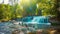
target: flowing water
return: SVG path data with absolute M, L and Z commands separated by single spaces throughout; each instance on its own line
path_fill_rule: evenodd
M 49 17 L 39 16 L 35 16 L 33 17 L 26 17 L 22 19 L 22 20 L 24 24 L 24 22 L 28 24 L 33 24 L 33 27 L 39 29 L 45 29 L 49 28 L 51 24 L 49 23 L 48 18 Z M 20 25 L 21 24 L 18 24 L 16 25 L 11 22 L 1 22 L 0 25 L 0 33 L 3 34 L 11 34 L 12 31 L 14 31 L 14 29 L 19 29 Z M 32 25 L 27 25 L 30 26 Z M 17 21 L 16 23 L 18 23 Z

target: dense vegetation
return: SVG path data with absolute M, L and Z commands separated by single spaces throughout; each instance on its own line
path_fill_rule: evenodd
M 56 1 L 57 0 L 32 0 L 28 1 L 31 3 L 23 2 L 26 0 L 22 0 L 22 2 L 20 2 L 20 4 L 15 3 L 15 5 L 4 4 L 0 4 L 0 20 L 8 20 L 16 18 L 19 18 L 27 16 L 37 16 L 35 15 L 43 16 L 41 15 L 45 16 L 52 15 L 57 16 L 58 14 L 57 15 L 58 12 L 56 8 L 56 4 L 57 6 Z

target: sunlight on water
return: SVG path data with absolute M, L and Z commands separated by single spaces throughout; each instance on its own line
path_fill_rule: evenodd
M 31 17 L 27 17 L 24 19 L 23 20 L 28 24 L 45 24 L 50 25 L 49 21 L 47 20 L 50 18 L 43 16 L 34 16 L 33 18 Z
M 29 29 L 29 31 L 32 31 L 32 30 L 35 31 L 35 29 L 48 29 L 50 27 L 51 24 L 49 23 L 49 21 L 48 21 L 48 17 L 45 17 L 45 16 L 33 16 L 33 17 L 26 17 L 22 19 L 23 20 L 23 22 L 22 21 L 20 22 L 20 21 L 16 21 L 16 23 L 14 21 L 15 25 L 12 23 L 11 22 L 4 22 L 4 23 L 0 23 L 0 31 L 4 32 L 4 33 L 8 34 L 9 33 L 11 34 L 11 31 L 14 31 L 15 28 L 19 29 L 20 28 L 20 31 L 21 29 L 25 29 L 26 31 L 27 29 L 25 29 L 26 27 L 24 28 L 24 27 L 22 27 L 22 25 L 20 24 L 20 25 L 18 23 L 21 23 L 21 22 L 24 23 L 24 22 L 28 24 L 27 26 L 31 28 L 28 28 Z M 31 24 L 29 25 L 29 24 Z M 32 24 L 34 24 L 32 25 Z M 23 25 L 24 25 L 24 24 Z M 21 27 L 20 27 L 21 26 Z M 8 33 L 7 32 L 8 32 Z

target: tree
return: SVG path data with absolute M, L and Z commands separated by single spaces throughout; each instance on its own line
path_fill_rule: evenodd
M 0 4 L 0 18 L 3 19 L 9 19 L 7 20 L 11 19 L 11 7 L 10 9 L 11 6 L 10 5 Z
M 55 4 L 56 6 L 56 0 L 39 0 L 37 1 L 37 5 L 38 7 L 36 8 L 40 10 L 36 13 L 38 14 L 41 9 L 42 16 L 43 15 L 55 15 L 56 13 L 56 9 Z M 54 14 L 54 12 L 55 12 L 55 13 Z

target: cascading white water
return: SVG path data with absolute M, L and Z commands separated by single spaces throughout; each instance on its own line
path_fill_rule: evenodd
M 44 16 L 34 16 L 32 20 L 30 22 L 29 19 L 27 23 L 49 23 L 48 20 L 49 19 Z
M 29 23 L 27 24 L 28 27 L 32 27 L 29 30 L 34 30 L 32 28 L 34 28 L 34 29 L 48 29 L 50 27 L 51 24 L 49 23 L 49 21 L 48 21 L 48 17 L 45 17 L 45 16 L 33 16 L 33 17 L 26 17 L 26 18 L 23 18 L 23 23 Z M 21 24 L 20 25 L 18 24 L 21 21 L 17 22 L 14 24 L 10 22 L 4 22 L 4 23 L 0 23 L 0 31 L 2 31 L 2 32 L 6 33 L 6 32 L 9 32 L 7 34 L 10 33 L 11 34 L 11 31 L 14 30 L 16 27 L 17 29 L 21 29 L 21 27 L 20 26 L 21 26 Z M 17 23 L 17 25 L 15 25 Z M 23 24 L 24 26 L 26 26 Z M 31 24 L 29 25 L 29 24 Z M 20 27 L 20 28 L 19 28 Z M 25 28 L 24 28 L 25 29 Z M 35 31 L 35 30 L 34 31 Z
M 43 29 L 43 28 L 49 28 L 51 24 L 51 23 L 49 23 L 48 19 L 49 20 L 49 17 L 45 17 L 45 16 L 33 16 L 33 18 L 32 19 L 30 17 L 26 17 L 26 20 L 25 20 L 26 22 L 22 22 L 27 24 L 33 24 L 33 25 L 27 25 L 35 28 Z M 27 20 L 27 21 L 26 20 Z

